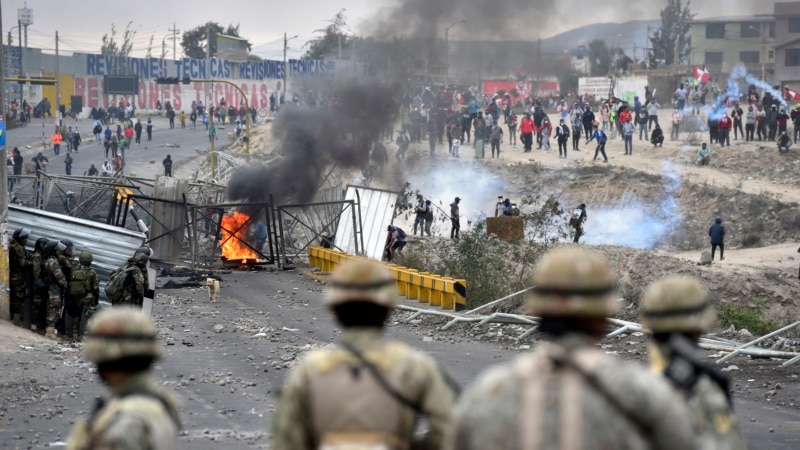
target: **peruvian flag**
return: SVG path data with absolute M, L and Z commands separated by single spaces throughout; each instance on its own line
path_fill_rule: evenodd
M 702 69 L 697 66 L 694 66 L 693 71 L 694 78 L 700 82 L 701 83 L 706 83 L 709 79 L 711 75 L 710 74 L 706 69 L 704 65 Z
M 786 86 L 785 91 L 785 99 L 787 100 L 791 100 L 800 101 L 800 95 L 799 93 L 793 90 Z

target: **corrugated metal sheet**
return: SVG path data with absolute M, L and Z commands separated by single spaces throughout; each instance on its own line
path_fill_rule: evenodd
M 31 235 L 28 241 L 28 248 L 32 251 L 36 240 L 41 237 L 60 240 L 69 239 L 75 244 L 76 256 L 83 250 L 90 250 L 93 255 L 93 262 L 92 266 L 99 275 L 101 299 L 104 299 L 104 287 L 111 271 L 123 265 L 134 254 L 135 250 L 144 244 L 146 237 L 143 233 L 109 225 L 59 214 L 11 204 L 9 208 L 9 238 L 15 229 L 23 227 L 31 229 Z
M 381 260 L 387 235 L 386 228 L 392 221 L 398 193 L 394 192 L 358 186 L 348 185 L 346 191 L 345 200 L 352 200 L 360 204 L 362 235 L 366 256 L 374 259 Z M 353 241 L 353 214 L 346 208 L 337 227 L 335 238 L 335 245 L 350 254 L 358 253 Z M 356 213 L 360 210 L 356 204 Z

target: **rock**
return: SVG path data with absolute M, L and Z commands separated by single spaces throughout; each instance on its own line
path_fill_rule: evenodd
M 739 331 L 738 329 L 737 336 L 740 338 L 745 339 L 749 339 L 753 337 L 753 335 L 746 329 L 740 329 Z
M 432 342 L 433 340 L 433 338 L 429 336 L 425 336 L 424 338 L 423 336 L 423 342 Z
M 724 372 L 737 371 L 741 369 L 737 366 L 735 365 L 731 365 L 721 369 Z
M 764 393 L 765 397 L 772 397 L 776 395 L 778 393 L 774 390 L 771 390 Z
M 782 384 L 780 383 L 776 383 L 775 385 L 775 389 L 778 390 L 782 389 Z
M 212 329 L 213 329 L 214 332 L 219 333 L 223 331 L 224 330 L 224 326 L 220 324 L 216 324 L 218 325 L 214 325 Z
M 710 251 L 705 251 L 701 252 L 700 259 L 700 260 L 697 265 L 710 265 L 712 264 L 712 260 Z

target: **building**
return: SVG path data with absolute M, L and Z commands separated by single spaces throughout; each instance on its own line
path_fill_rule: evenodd
M 774 47 L 776 40 L 776 18 L 771 15 L 717 17 L 698 19 L 691 22 L 691 32 L 692 46 L 690 56 L 690 65 L 704 66 L 713 74 L 729 73 L 738 65 L 744 63 L 750 73 L 760 74 L 762 79 L 771 79 L 774 75 L 774 64 L 775 60 Z
M 774 7 L 775 23 L 775 43 L 774 47 L 775 63 L 775 80 L 783 86 L 790 86 L 795 89 L 800 88 L 800 2 L 776 2 Z
M 589 59 L 590 51 L 586 45 L 581 44 L 577 47 L 569 50 L 570 62 L 573 69 L 583 74 L 588 76 L 590 72 L 590 66 Z

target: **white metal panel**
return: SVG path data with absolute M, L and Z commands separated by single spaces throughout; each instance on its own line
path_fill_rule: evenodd
M 363 246 L 366 256 L 381 261 L 387 233 L 386 229 L 388 225 L 392 223 L 398 193 L 389 191 L 358 186 L 348 185 L 345 194 L 345 200 L 355 201 L 356 221 L 360 210 L 360 224 L 362 228 L 362 233 L 359 239 L 363 239 Z M 349 209 L 349 206 L 345 206 L 337 228 L 334 242 L 337 247 L 350 254 L 360 254 L 361 244 L 357 250 L 353 238 L 353 215 Z
M 24 227 L 31 230 L 31 234 L 28 240 L 28 249 L 32 251 L 36 240 L 41 237 L 61 240 L 68 239 L 72 241 L 77 255 L 84 250 L 90 250 L 94 256 L 92 266 L 99 275 L 101 299 L 105 299 L 104 288 L 111 271 L 125 264 L 127 259 L 131 258 L 136 250 L 144 244 L 147 235 L 143 233 L 101 223 L 12 204 L 9 208 L 8 221 L 10 234 L 16 229 Z M 154 283 L 154 277 L 149 280 Z

